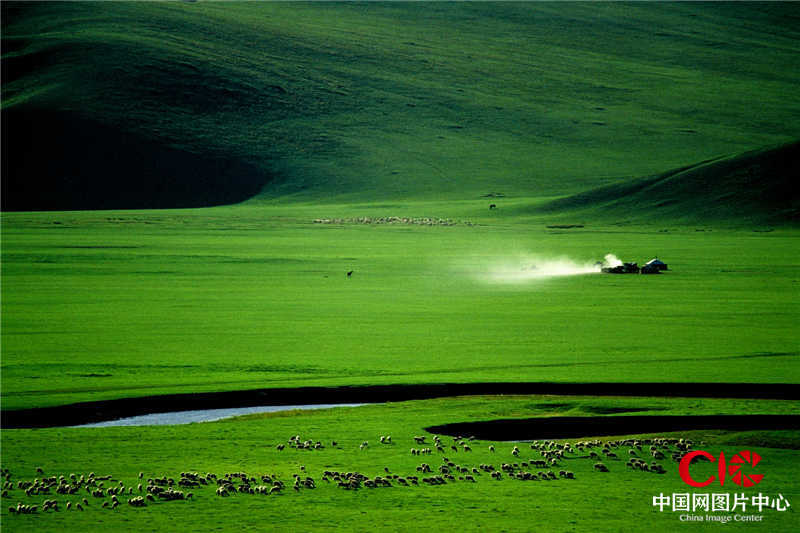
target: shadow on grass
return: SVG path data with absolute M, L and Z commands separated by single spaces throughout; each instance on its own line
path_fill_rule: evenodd
M 277 405 L 305 405 L 341 403 L 379 403 L 461 396 L 502 395 L 527 395 L 602 396 L 739 398 L 800 400 L 800 389 L 794 384 L 701 383 L 541 383 L 530 382 L 516 383 L 494 382 L 490 383 L 447 383 L 433 384 L 282 388 L 200 393 L 176 394 L 87 402 L 51 407 L 0 411 L 0 424 L 4 429 L 72 426 L 149 414 L 194 410 Z
M 768 430 L 800 430 L 800 415 L 710 415 L 692 416 L 670 415 L 631 415 L 633 416 L 558 417 L 515 419 L 457 423 L 432 426 L 424 429 L 432 433 L 453 436 L 472 436 L 482 440 L 507 441 L 588 437 L 699 430 L 720 430 L 743 431 Z

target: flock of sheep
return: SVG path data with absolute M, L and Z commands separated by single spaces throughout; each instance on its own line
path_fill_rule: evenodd
M 381 217 L 364 217 L 350 218 L 317 218 L 312 221 L 316 224 L 393 224 L 450 226 L 459 225 L 465 225 L 470 226 L 474 225 L 471 221 L 456 221 L 451 219 L 447 219 L 426 217 L 399 217 L 395 216 Z
M 121 504 L 120 497 L 132 507 L 146 507 L 147 502 L 181 500 L 191 499 L 194 494 L 173 488 L 176 484 L 175 479 L 164 477 L 149 478 L 144 485 L 140 482 L 135 486 L 126 486 L 123 481 L 114 480 L 111 475 L 97 476 L 94 472 L 78 476 L 73 473 L 68 476 L 45 476 L 42 468 L 37 468 L 37 474 L 43 475 L 30 481 L 26 480 L 13 481 L 11 472 L 7 469 L 3 469 L 2 498 L 10 498 L 13 492 L 22 491 L 28 497 L 59 495 L 62 499 L 64 510 L 83 511 L 91 505 L 88 497 L 101 501 L 99 508 L 115 509 Z M 10 514 L 31 514 L 49 511 L 59 512 L 62 508 L 58 499 L 46 499 L 39 505 L 24 504 L 20 502 L 8 508 Z M 177 486 L 197 486 L 195 474 L 182 473 Z M 141 481 L 144 474 L 140 473 L 139 477 Z
M 593 470 L 597 472 L 609 472 L 608 465 L 627 457 L 627 468 L 661 474 L 666 472 L 660 461 L 670 458 L 677 463 L 693 446 L 693 442 L 683 439 L 667 438 L 581 441 L 573 443 L 544 440 L 529 442 L 530 452 L 520 442 L 504 453 L 496 450 L 494 445 L 483 446 L 483 455 L 500 459 L 499 467 L 487 462 L 477 464 L 471 463 L 472 451 L 480 445 L 474 437 L 457 437 L 446 443 L 438 436 L 414 436 L 411 440 L 415 447 L 410 448 L 411 455 L 439 456 L 442 464 L 419 463 L 413 472 L 399 474 L 387 465 L 377 476 L 355 471 L 325 470 L 318 479 L 320 483 L 346 490 L 445 485 L 455 483 L 476 483 L 482 478 L 494 480 L 547 481 L 576 479 L 573 471 L 562 468 L 565 462 L 578 459 L 594 459 Z M 299 471 L 284 479 L 273 473 L 256 475 L 243 472 L 235 472 L 218 475 L 212 473 L 182 472 L 176 477 L 158 476 L 145 479 L 143 471 L 139 473 L 137 482 L 127 485 L 109 475 L 99 476 L 95 474 L 46 475 L 42 468 L 37 468 L 37 477 L 31 480 L 16 480 L 9 469 L 2 469 L 2 499 L 8 501 L 25 497 L 35 499 L 44 496 L 44 500 L 37 503 L 19 502 L 7 508 L 10 514 L 31 514 L 66 511 L 84 511 L 93 507 L 113 510 L 125 503 L 132 508 L 144 508 L 154 502 L 185 501 L 194 499 L 194 493 L 203 494 L 212 490 L 216 496 L 225 497 L 244 494 L 257 495 L 279 495 L 289 491 L 300 493 L 317 489 L 318 481 L 307 472 L 305 466 L 299 466 Z M 279 452 L 292 453 L 328 449 L 320 440 L 302 439 L 298 434 L 275 446 Z M 392 447 L 396 444 L 389 435 L 378 438 L 379 446 Z M 369 441 L 364 441 L 358 446 L 362 452 L 369 453 Z M 341 449 L 337 441 L 332 441 L 329 448 Z M 461 460 L 452 460 L 457 453 Z

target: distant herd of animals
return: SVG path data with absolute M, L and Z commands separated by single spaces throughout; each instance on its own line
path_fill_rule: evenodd
M 394 225 L 414 225 L 437 226 L 454 226 L 458 225 L 473 226 L 476 224 L 470 221 L 433 217 L 403 217 L 393 216 L 371 217 L 363 216 L 365 217 L 345 218 L 317 218 L 312 221 L 315 224 L 352 224 L 381 225 L 385 224 Z
M 485 480 L 493 483 L 505 480 L 548 483 L 576 478 L 575 472 L 564 468 L 565 464 L 587 459 L 593 462 L 591 472 L 610 472 L 611 466 L 627 457 L 626 469 L 661 474 L 666 472 L 663 462 L 671 460 L 678 463 L 694 446 L 689 439 L 665 438 L 578 441 L 574 443 L 543 440 L 530 442 L 528 448 L 517 443 L 503 453 L 493 444 L 481 446 L 474 437 L 456 437 L 446 443 L 438 436 L 417 435 L 410 438 L 410 455 L 426 457 L 412 471 L 396 472 L 397 468 L 388 464 L 379 472 L 363 473 L 353 469 L 326 469 L 313 474 L 300 464 L 293 474 L 231 472 L 219 474 L 214 473 L 182 472 L 177 476 L 157 475 L 147 477 L 140 471 L 137 480 L 127 483 L 109 474 L 50 473 L 39 466 L 33 479 L 24 479 L 8 468 L 2 468 L 2 499 L 11 515 L 36 515 L 41 513 L 119 511 L 123 508 L 140 509 L 173 501 L 194 502 L 237 496 L 285 496 L 291 494 L 309 494 L 327 487 L 349 490 L 428 487 L 452 484 L 473 485 Z M 336 440 L 328 444 L 296 435 L 274 446 L 276 453 L 302 455 L 344 449 Z M 397 444 L 390 435 L 380 436 L 377 447 L 364 440 L 357 446 L 362 453 L 382 453 L 370 450 L 392 448 Z M 335 454 L 326 462 L 335 463 Z M 480 455 L 483 461 L 472 461 Z M 439 462 L 430 460 L 437 455 Z

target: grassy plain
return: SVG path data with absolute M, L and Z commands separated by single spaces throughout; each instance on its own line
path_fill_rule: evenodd
M 19 430 L 2 432 L 4 464 L 12 467 L 14 479 L 33 479 L 39 466 L 47 475 L 114 474 L 107 487 L 121 481 L 137 493 L 138 471 L 148 478 L 167 476 L 177 480 L 180 472 L 246 472 L 252 476 L 271 474 L 288 484 L 282 495 L 265 496 L 241 494 L 225 498 L 214 495 L 215 486 L 192 489 L 193 500 L 152 503 L 142 510 L 124 504 L 114 511 L 99 507 L 110 498 L 91 498 L 83 513 L 64 510 L 65 501 L 79 502 L 82 497 L 59 496 L 63 510 L 32 516 L 3 514 L 4 530 L 27 531 L 34 523 L 37 531 L 90 530 L 138 531 L 259 529 L 272 531 L 335 530 L 419 531 L 451 526 L 467 531 L 640 531 L 644 522 L 651 531 L 673 531 L 685 526 L 670 508 L 661 513 L 652 504 L 652 496 L 688 491 L 678 476 L 676 463 L 663 459 L 667 474 L 633 471 L 625 466 L 628 447 L 616 450 L 620 458 L 605 460 L 609 473 L 593 472 L 594 459 L 566 458 L 553 470 L 565 469 L 575 472 L 575 480 L 542 481 L 494 480 L 485 472 L 474 476 L 477 482 L 457 481 L 439 486 L 404 487 L 394 480 L 392 488 L 345 490 L 321 480 L 324 470 L 357 471 L 370 477 L 391 474 L 425 476 L 415 470 L 423 462 L 438 470 L 442 456 L 468 468 L 541 458 L 522 443 L 520 457 L 511 456 L 512 442 L 470 442 L 473 452 L 450 451 L 451 437 L 442 437 L 448 453 L 425 456 L 411 456 L 412 435 L 428 434 L 422 428 L 446 422 L 559 415 L 592 416 L 609 409 L 647 414 L 739 414 L 798 413 L 797 402 L 774 401 L 631 398 L 570 398 L 538 396 L 506 396 L 439 399 L 320 411 L 256 415 L 228 421 L 167 427 Z M 730 456 L 742 449 L 756 450 L 763 458 L 758 470 L 766 475 L 758 489 L 776 499 L 778 492 L 793 503 L 800 497 L 795 475 L 800 456 L 797 448 L 798 432 L 761 432 L 757 434 L 699 431 L 668 436 L 694 438 L 700 448 Z M 724 527 L 745 531 L 793 531 L 797 524 L 795 511 L 763 510 L 763 523 L 730 523 Z M 326 444 L 325 450 L 276 450 L 275 446 L 296 435 Z M 291 488 L 293 473 L 314 478 L 318 487 L 295 493 Z M 27 497 L 15 489 L 2 503 L 39 502 L 52 496 Z M 715 485 L 692 492 L 737 492 Z M 710 475 L 701 464 L 692 468 L 697 479 Z M 692 530 L 706 531 L 721 524 L 691 524 Z M 393 445 L 380 445 L 379 435 L 392 435 Z M 358 450 L 363 441 L 369 441 L 368 449 Z M 639 455 L 648 459 L 647 447 Z
M 641 225 L 556 229 L 486 209 L 484 200 L 457 204 L 410 204 L 355 206 L 244 207 L 191 211 L 7 214 L 3 215 L 3 407 L 18 408 L 178 391 L 223 390 L 277 386 L 492 381 L 667 381 L 792 382 L 798 375 L 796 230 L 778 229 L 772 232 Z M 609 253 L 640 262 L 659 255 L 672 269 L 661 276 L 607 276 L 595 274 L 512 281 L 502 280 L 544 260 L 567 258 L 579 264 L 594 263 Z M 314 218 L 340 216 L 344 213 L 360 216 L 426 216 L 474 222 L 450 226 L 313 223 Z
M 489 381 L 705 381 L 791 383 L 797 380 L 796 229 L 628 224 L 551 228 L 550 217 L 521 214 L 513 205 L 530 205 L 534 200 L 500 199 L 501 209 L 491 211 L 480 201 L 349 205 L 298 204 L 167 211 L 12 213 L 3 214 L 3 408 L 27 407 L 150 394 L 278 386 Z M 3 528 L 12 531 L 114 530 L 129 531 L 271 529 L 418 531 L 454 526 L 467 531 L 639 531 L 643 520 L 652 531 L 673 531 L 681 525 L 678 512 L 655 510 L 652 496 L 686 491 L 671 460 L 662 461 L 666 475 L 631 471 L 620 461 L 606 461 L 611 473 L 593 472 L 593 459 L 568 459 L 558 466 L 575 472 L 576 479 L 547 482 L 493 481 L 485 473 L 474 483 L 350 491 L 320 481 L 324 469 L 411 475 L 420 463 L 439 464 L 439 454 L 421 458 L 410 455 L 411 438 L 434 424 L 538 416 L 590 416 L 619 411 L 640 414 L 797 414 L 796 401 L 504 396 L 415 401 L 328 411 L 258 415 L 224 422 L 171 427 L 17 430 L 2 431 L 3 464 L 17 480 L 37 478 L 37 466 L 49 474 L 108 474 L 134 488 L 138 474 L 177 477 L 181 471 L 270 473 L 290 483 L 294 473 L 313 476 L 319 488 L 269 497 L 245 495 L 221 498 L 210 488 L 195 489 L 192 501 L 152 503 L 145 508 L 103 509 L 94 497 L 84 512 L 72 511 L 50 512 L 34 516 L 3 513 Z M 752 449 L 762 455 L 763 493 L 797 501 L 798 431 L 693 431 L 670 435 L 692 438 L 713 453 Z M 511 281 L 491 278 L 492 274 L 510 275 L 547 259 L 568 258 L 577 264 L 591 263 L 609 252 L 640 261 L 658 253 L 672 268 L 660 276 L 615 276 L 592 274 Z M 467 467 L 512 461 L 511 443 L 494 442 L 498 452 L 490 453 L 489 441 L 474 445 L 472 454 L 444 454 Z M 317 223 L 313 220 L 385 216 L 449 219 L 456 225 Z M 762 523 L 727 523 L 734 530 L 793 531 L 797 515 L 766 509 Z M 319 451 L 275 450 L 275 445 L 296 434 L 340 446 Z M 49 496 L 25 497 L 17 488 L 2 499 L 4 509 L 19 502 L 39 503 Z M 381 446 L 376 439 L 392 434 L 394 446 Z M 709 530 L 719 524 L 694 524 L 692 529 Z M 522 460 L 538 458 L 523 446 Z

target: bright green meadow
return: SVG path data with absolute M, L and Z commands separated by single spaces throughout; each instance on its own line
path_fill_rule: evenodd
M 281 388 L 459 383 L 675 383 L 676 397 L 466 396 L 257 415 L 180 426 L 2 429 L 3 488 L 0 525 L 5 531 L 499 531 L 798 531 L 800 430 L 711 430 L 605 437 L 544 468 L 526 464 L 544 456 L 528 442 L 443 439 L 438 452 L 428 427 L 450 423 L 562 416 L 800 415 L 796 399 L 690 398 L 705 383 L 736 384 L 754 396 L 800 382 L 800 204 L 796 190 L 800 168 L 800 11 L 795 3 L 365 2 L 2 2 L 2 234 L 0 406 L 5 411 L 155 395 Z M 626 439 L 691 439 L 693 447 L 731 458 L 743 449 L 759 453 L 764 480 L 755 487 L 688 487 L 678 476 L 677 441 L 616 444 Z M 654 495 L 716 492 L 785 498 L 791 508 L 691 514 L 730 516 L 731 523 L 684 521 L 682 512 L 652 506 Z M 191 499 L 128 504 L 161 476 L 181 480 L 181 473 L 244 474 L 256 485 L 285 482 L 278 494 L 217 495 L 218 483 L 181 488 Z M 608 275 L 597 271 L 608 254 L 641 264 L 658 256 L 670 269 L 658 275 Z M 390 478 L 391 487 L 343 488 L 326 470 Z M 74 494 L 57 494 L 58 477 L 107 478 Z M 491 476 L 504 462 L 537 481 Z M 692 465 L 696 480 L 714 475 L 717 463 Z M 654 464 L 645 472 L 625 465 L 634 455 Z M 298 449 L 288 441 L 298 435 L 321 449 Z M 430 480 L 449 461 L 453 479 Z M 593 458 L 607 441 L 618 457 Z M 35 514 L 17 513 L 17 503 L 40 506 Z M 35 493 L 42 481 L 53 476 L 51 491 Z M 121 485 L 118 508 L 107 489 Z M 41 509 L 54 498 L 59 511 Z
M 795 230 L 754 231 L 685 227 L 608 227 L 558 228 L 490 213 L 482 200 L 452 208 L 439 204 L 360 208 L 355 206 L 238 207 L 191 211 L 9 214 L 4 217 L 3 408 L 39 406 L 163 393 L 294 386 L 502 381 L 631 382 L 640 381 L 786 383 L 797 377 L 797 234 Z M 98 472 L 135 488 L 139 470 L 148 477 L 177 476 L 183 471 L 275 474 L 289 484 L 282 496 L 215 496 L 213 488 L 197 488 L 191 501 L 151 503 L 145 510 L 123 506 L 111 512 L 91 497 L 85 512 L 3 516 L 8 530 L 25 530 L 33 519 L 42 531 L 70 529 L 150 531 L 231 529 L 235 528 L 416 531 L 456 523 L 464 530 L 638 531 L 643 519 L 653 531 L 675 531 L 680 513 L 652 508 L 652 496 L 687 491 L 672 460 L 661 461 L 668 473 L 635 472 L 624 466 L 626 447 L 605 473 L 592 472 L 593 459 L 565 459 L 554 471 L 569 468 L 577 479 L 542 482 L 491 479 L 485 472 L 472 483 L 348 491 L 319 481 L 323 470 L 357 471 L 375 477 L 388 465 L 392 473 L 408 477 L 424 461 L 436 468 L 442 454 L 420 458 L 408 452 L 427 425 L 462 421 L 644 410 L 644 414 L 793 414 L 797 402 L 710 399 L 479 397 L 396 403 L 351 409 L 244 417 L 233 421 L 170 427 L 18 430 L 3 431 L 3 464 L 19 479 L 32 479 L 38 466 L 49 475 Z M 764 493 L 797 501 L 798 432 L 694 432 L 669 435 L 694 439 L 716 453 L 751 449 L 763 455 Z M 578 275 L 517 279 L 524 268 L 558 258 L 590 264 L 609 251 L 630 260 L 660 255 L 672 270 L 657 276 Z M 450 214 L 455 225 L 315 223 L 316 217 Z M 470 468 L 512 460 L 510 443 L 498 443 L 495 455 L 484 441 L 457 464 Z M 796 514 L 766 509 L 761 523 L 726 524 L 741 530 L 792 531 Z M 297 434 L 326 444 L 324 451 L 276 450 L 276 445 Z M 319 487 L 296 494 L 289 488 L 294 473 L 312 476 Z M 17 489 L 3 502 L 42 501 L 46 496 L 25 499 Z M 394 435 L 394 446 L 381 446 L 379 435 Z M 719 524 L 692 524 L 703 530 Z
M 694 228 L 628 227 L 549 229 L 544 225 L 504 218 L 500 210 L 491 221 L 483 201 L 472 202 L 473 220 L 464 204 L 451 214 L 443 204 L 376 207 L 219 208 L 206 211 L 8 214 L 4 222 L 3 346 L 4 408 L 17 408 L 161 393 L 317 385 L 504 381 L 646 381 L 776 383 L 798 374 L 796 231 L 759 232 Z M 659 255 L 672 269 L 661 276 L 613 276 L 594 274 L 523 279 L 529 266 L 563 258 L 590 265 L 610 253 L 638 262 Z M 476 225 L 340 224 L 313 223 L 314 219 L 347 210 L 360 216 L 432 214 Z

